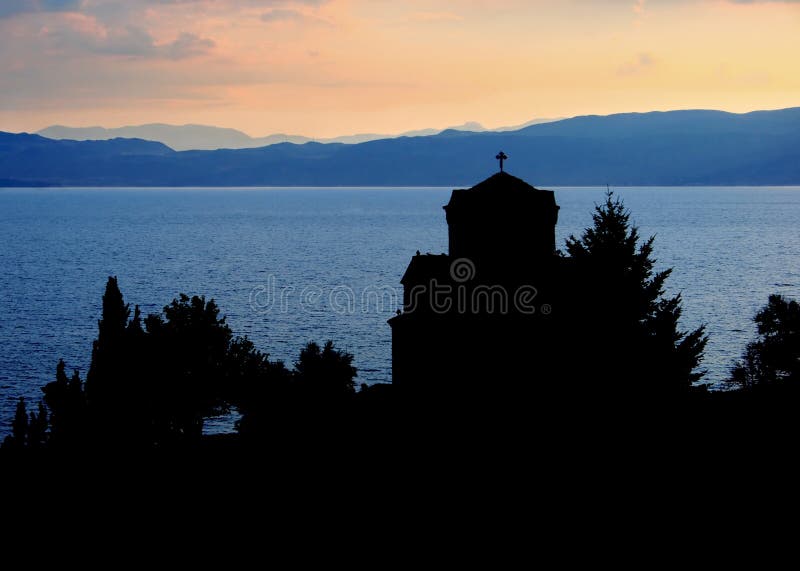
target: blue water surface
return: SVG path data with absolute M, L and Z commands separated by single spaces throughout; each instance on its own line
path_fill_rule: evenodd
M 86 373 L 107 276 L 116 275 L 127 302 L 140 305 L 144 313 L 158 311 L 181 292 L 204 295 L 217 301 L 235 333 L 249 336 L 262 350 L 291 364 L 306 341 L 329 339 L 354 354 L 360 383 L 390 382 L 391 336 L 386 321 L 399 306 L 399 281 L 414 251 L 447 252 L 447 228 L 442 207 L 449 199 L 450 188 L 178 189 L 64 189 L 0 189 L 0 435 L 7 432 L 17 398 L 39 399 L 41 385 L 53 378 L 58 358 Z M 644 236 L 656 234 L 655 253 L 660 267 L 674 267 L 668 290 L 683 293 L 685 329 L 706 323 L 711 338 L 704 363 L 710 381 L 720 382 L 755 332 L 751 317 L 773 291 L 800 298 L 800 187 L 670 188 L 617 188 Z M 560 211 L 556 242 L 563 248 L 564 239 L 591 224 L 592 205 L 603 200 L 604 188 L 555 188 Z

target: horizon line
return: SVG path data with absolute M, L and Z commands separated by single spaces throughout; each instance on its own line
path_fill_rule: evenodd
M 686 112 L 697 111 L 716 112 L 734 115 L 744 115 L 766 111 L 780 111 L 800 108 L 800 101 L 798 105 L 787 107 L 782 106 L 773 108 L 756 108 L 740 112 L 721 109 L 695 107 L 687 108 L 653 109 L 645 111 L 629 111 L 610 113 L 586 113 L 555 118 L 535 117 L 514 125 L 501 125 L 487 128 L 481 121 L 468 120 L 459 125 L 443 127 L 425 127 L 394 133 L 360 132 L 330 136 L 321 136 L 275 132 L 264 135 L 253 135 L 243 130 L 232 127 L 193 122 L 177 124 L 156 121 L 138 124 L 123 124 L 115 126 L 107 126 L 95 124 L 87 125 L 75 125 L 53 124 L 48 125 L 36 130 L 16 131 L 1 131 L 16 134 L 24 134 L 37 135 L 42 131 L 52 128 L 81 129 L 98 129 L 111 130 L 133 128 L 162 126 L 179 128 L 188 127 L 198 127 L 211 128 L 235 131 L 253 139 L 257 139 L 276 136 L 297 137 L 309 138 L 313 141 L 320 140 L 328 140 L 347 137 L 370 136 L 385 138 L 398 138 L 409 132 L 432 129 L 441 132 L 454 129 L 474 123 L 486 131 L 511 130 L 515 128 L 522 128 L 527 123 L 533 121 L 542 121 L 542 123 L 550 123 L 585 117 L 609 117 L 623 115 L 642 115 L 655 113 Z M 464 132 L 481 132 L 467 129 L 463 129 Z

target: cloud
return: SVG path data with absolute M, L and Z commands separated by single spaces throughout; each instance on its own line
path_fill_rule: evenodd
M 697 3 L 719 1 L 717 0 L 632 0 L 631 9 L 638 16 L 644 16 L 647 10 L 648 4 L 656 5 L 685 4 L 693 1 Z M 731 4 L 795 4 L 800 3 L 800 0 L 722 0 L 723 2 Z
M 265 13 L 261 14 L 261 20 L 265 22 L 292 21 L 300 21 L 306 18 L 305 14 L 293 9 L 273 9 Z
M 328 21 L 318 17 L 295 9 L 287 8 L 274 8 L 261 14 L 260 18 L 263 22 L 270 23 L 284 22 L 305 23 L 313 23 L 317 24 L 330 25 Z M 307 4 L 313 3 L 312 1 L 308 1 Z
M 278 6 L 283 6 L 289 3 L 296 5 L 310 6 L 315 7 L 326 3 L 331 0 L 293 0 L 289 2 L 285 0 L 109 0 L 105 1 L 91 0 L 0 0 L 0 18 L 6 18 L 29 13 L 78 12 L 89 14 L 108 12 L 131 12 L 153 6 L 191 4 L 224 7 L 233 10 L 244 8 L 260 8 Z
M 202 38 L 192 33 L 181 33 L 176 40 L 165 44 L 155 46 L 156 49 L 171 59 L 181 59 L 204 55 L 215 47 L 215 42 L 209 38 Z
M 19 14 L 43 12 L 59 12 L 74 11 L 80 8 L 82 3 L 81 0 L 3 0 L 0 3 L 0 18 L 5 18 L 14 16 Z
M 44 30 L 43 34 L 53 47 L 66 54 L 85 53 L 158 59 L 183 59 L 203 55 L 212 49 L 215 45 L 212 39 L 203 38 L 191 33 L 182 33 L 172 41 L 158 43 L 148 30 L 133 23 L 118 27 L 106 27 L 89 18 L 77 16 L 73 20 Z
M 651 69 L 656 63 L 653 57 L 649 53 L 642 53 L 638 54 L 635 60 L 624 64 L 617 69 L 617 74 L 621 76 L 631 76 L 640 75 Z

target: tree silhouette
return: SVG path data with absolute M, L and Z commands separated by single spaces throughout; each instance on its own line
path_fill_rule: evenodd
M 78 370 L 74 371 L 72 379 L 68 379 L 65 371 L 66 367 L 64 361 L 60 360 L 57 366 L 56 379 L 43 387 L 44 400 L 50 412 L 49 424 L 50 428 L 50 441 L 53 446 L 61 448 L 79 446 L 86 436 L 87 414 L 87 403 L 83 385 Z
M 182 295 L 163 309 L 164 317 L 150 314 L 145 320 L 144 350 L 148 369 L 144 373 L 148 382 L 149 407 L 153 414 L 153 426 L 157 440 L 197 440 L 202 436 L 203 417 L 228 412 L 231 378 L 238 367 L 248 367 L 241 362 L 247 359 L 258 359 L 251 344 L 241 341 L 236 343 L 224 317 L 219 318 L 219 309 L 213 299 L 207 302 L 204 297 Z
M 48 416 L 44 404 L 40 401 L 36 412 L 28 413 L 24 397 L 20 397 L 17 403 L 14 418 L 12 422 L 12 432 L 3 440 L 2 449 L 7 450 L 38 449 L 44 446 L 47 439 Z
M 235 367 L 231 372 L 231 388 L 234 392 L 231 396 L 231 401 L 242 415 L 236 423 L 238 433 L 250 439 L 276 436 L 285 430 L 296 410 L 293 400 L 293 374 L 281 361 L 269 362 L 268 355 L 255 350 L 248 339 L 236 339 L 232 346 L 232 363 Z
M 39 401 L 36 413 L 32 412 L 29 414 L 27 441 L 28 448 L 42 448 L 47 442 L 48 414 L 43 402 Z
M 16 405 L 15 414 L 12 424 L 12 431 L 10 435 L 6 436 L 3 443 L 3 448 L 12 450 L 21 449 L 27 445 L 28 427 L 28 416 L 24 397 L 20 397 Z
M 294 371 L 289 371 L 282 362 L 272 362 L 245 337 L 234 337 L 214 300 L 182 294 L 159 313 L 142 318 L 138 305 L 131 316 L 115 277 L 109 277 L 103 297 L 103 308 L 86 383 L 82 383 L 78 370 L 69 379 L 63 359 L 57 364 L 55 379 L 43 386 L 44 399 L 35 413 L 28 414 L 24 398 L 19 401 L 11 433 L 4 442 L 5 448 L 23 448 L 47 445 L 54 449 L 94 448 L 121 449 L 196 443 L 201 439 L 204 418 L 238 408 L 243 415 L 237 426 L 242 434 L 262 436 L 294 416 L 293 422 L 308 422 L 314 415 L 297 416 L 297 412 L 333 408 L 355 394 L 353 356 L 334 348 L 332 341 L 322 347 L 312 342 L 302 350 Z
M 237 399 L 237 392 L 268 363 L 266 356 L 258 352 L 247 339 L 235 339 L 213 300 L 183 295 L 164 308 L 163 315 L 153 314 L 142 320 L 139 306 L 135 307 L 132 319 L 115 277 L 109 277 L 103 299 L 102 319 L 98 322 L 98 336 L 93 344 L 92 359 L 85 388 L 77 371 L 68 380 L 64 361 L 59 361 L 55 380 L 43 387 L 45 402 L 50 410 L 50 442 L 57 448 L 88 445 L 141 447 L 200 439 L 204 417 L 227 411 L 229 403 Z
M 734 366 L 728 382 L 737 388 L 752 391 L 788 392 L 800 390 L 800 304 L 773 293 L 769 298 L 767 305 L 758 312 L 755 317 L 759 338 L 748 344 L 742 359 Z
M 236 423 L 239 433 L 249 438 L 264 438 L 281 434 L 286 438 L 294 438 L 301 434 L 320 435 L 314 428 L 324 426 L 330 431 L 336 427 L 340 429 L 344 411 L 350 411 L 356 394 L 354 379 L 357 374 L 356 368 L 352 365 L 353 355 L 336 349 L 332 341 L 327 341 L 323 347 L 312 341 L 302 349 L 293 371 L 288 371 L 282 362 L 269 362 L 262 353 L 252 365 L 251 374 L 247 375 L 240 398 L 235 402 L 243 417 Z M 249 352 L 252 360 L 256 354 Z
M 125 438 L 124 433 L 130 432 L 132 417 L 128 413 L 129 403 L 126 399 L 128 369 L 126 368 L 125 341 L 125 334 L 130 314 L 129 306 L 125 304 L 116 277 L 109 277 L 102 300 L 102 313 L 98 325 L 98 337 L 93 343 L 91 362 L 86 381 L 86 390 L 87 402 L 92 415 L 93 432 L 99 437 L 120 440 Z
M 653 236 L 640 243 L 638 228 L 630 223 L 630 215 L 620 200 L 609 191 L 603 204 L 595 206 L 592 227 L 586 229 L 580 237 L 570 236 L 565 244 L 573 266 L 575 290 L 571 293 L 572 319 L 566 331 L 579 336 L 578 344 L 568 343 L 573 351 L 577 346 L 587 359 L 577 362 L 576 373 L 582 382 L 594 391 L 610 391 L 614 393 L 664 395 L 686 394 L 705 372 L 697 371 L 707 339 L 702 327 L 688 333 L 677 329 L 682 307 L 680 295 L 664 298 L 664 284 L 672 270 L 654 271 Z
M 296 383 L 303 394 L 315 399 L 339 399 L 353 395 L 355 391 L 354 379 L 357 375 L 357 370 L 352 365 L 353 355 L 334 348 L 333 342 L 328 340 L 322 348 L 315 342 L 309 342 L 306 347 L 302 349 L 298 360 L 295 364 Z

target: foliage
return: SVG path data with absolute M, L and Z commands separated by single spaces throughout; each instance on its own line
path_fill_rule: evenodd
M 357 375 L 357 369 L 352 365 L 353 355 L 336 349 L 332 341 L 327 341 L 322 348 L 312 340 L 301 351 L 293 371 L 289 371 L 282 362 L 271 363 L 266 361 L 261 377 L 247 384 L 247 390 L 243 398 L 238 401 L 238 407 L 243 416 L 236 425 L 241 435 L 263 437 L 289 428 L 294 434 L 324 422 L 325 418 L 347 409 L 356 395 L 354 379 Z
M 153 396 L 147 404 L 152 414 L 153 429 L 157 439 L 185 438 L 198 439 L 202 433 L 203 417 L 227 412 L 228 405 L 224 398 L 224 382 L 229 365 L 233 335 L 213 300 L 207 302 L 204 297 L 182 295 L 164 308 L 163 315 L 149 315 L 145 320 L 145 335 L 142 347 L 147 370 L 141 371 L 143 382 L 147 385 L 146 394 Z
M 85 392 L 78 370 L 74 371 L 72 378 L 68 379 L 65 371 L 66 367 L 64 361 L 60 360 L 57 366 L 56 379 L 43 387 L 44 401 L 50 411 L 49 423 L 50 427 L 50 441 L 55 445 L 61 447 L 70 446 L 82 439 L 85 434 L 87 405 Z
M 655 271 L 653 252 L 654 236 L 641 242 L 637 227 L 631 224 L 630 215 L 621 201 L 609 191 L 604 203 L 595 207 L 592 227 L 586 229 L 580 237 L 570 236 L 566 246 L 573 267 L 576 289 L 572 294 L 573 316 L 568 330 L 579 333 L 581 346 L 589 358 L 583 362 L 578 373 L 583 382 L 593 382 L 606 390 L 661 395 L 687 392 L 705 373 L 697 370 L 707 341 L 703 327 L 687 332 L 679 330 L 681 311 L 681 296 L 665 297 L 664 285 L 672 270 Z
M 800 389 L 800 304 L 773 293 L 769 298 L 767 305 L 758 312 L 754 319 L 757 325 L 758 339 L 749 343 L 742 358 L 733 368 L 729 382 L 737 388 L 747 390 L 777 390 Z
M 98 323 L 98 337 L 93 343 L 91 365 L 84 385 L 77 370 L 68 378 L 64 361 L 59 361 L 55 379 L 43 387 L 44 403 L 40 403 L 37 413 L 28 414 L 24 398 L 19 401 L 11 435 L 3 443 L 8 448 L 38 447 L 46 444 L 59 449 L 90 447 L 147 447 L 196 442 L 200 439 L 205 418 L 237 408 L 244 414 L 238 428 L 243 432 L 262 434 L 270 418 L 286 418 L 286 411 L 298 410 L 306 399 L 325 402 L 353 395 L 356 370 L 352 365 L 353 355 L 335 349 L 331 341 L 322 348 L 312 342 L 302 350 L 294 371 L 289 371 L 282 362 L 273 362 L 246 337 L 235 337 L 214 300 L 182 294 L 158 314 L 152 314 L 143 319 L 138 306 L 131 312 L 120 291 L 116 277 L 109 277 L 103 297 L 102 316 Z
M 45 445 L 47 436 L 46 432 L 48 419 L 47 412 L 41 400 L 38 405 L 37 412 L 28 414 L 25 399 L 21 397 L 18 401 L 15 411 L 15 415 L 12 424 L 12 433 L 5 438 L 3 442 L 3 448 L 7 449 L 16 450 L 27 448 L 39 448 Z
M 300 390 L 306 395 L 321 399 L 336 399 L 355 394 L 355 386 L 354 379 L 357 375 L 356 369 L 352 365 L 353 355 L 334 348 L 333 342 L 328 340 L 322 348 L 315 342 L 308 343 L 306 347 L 301 350 L 298 360 L 295 364 L 295 380 Z

